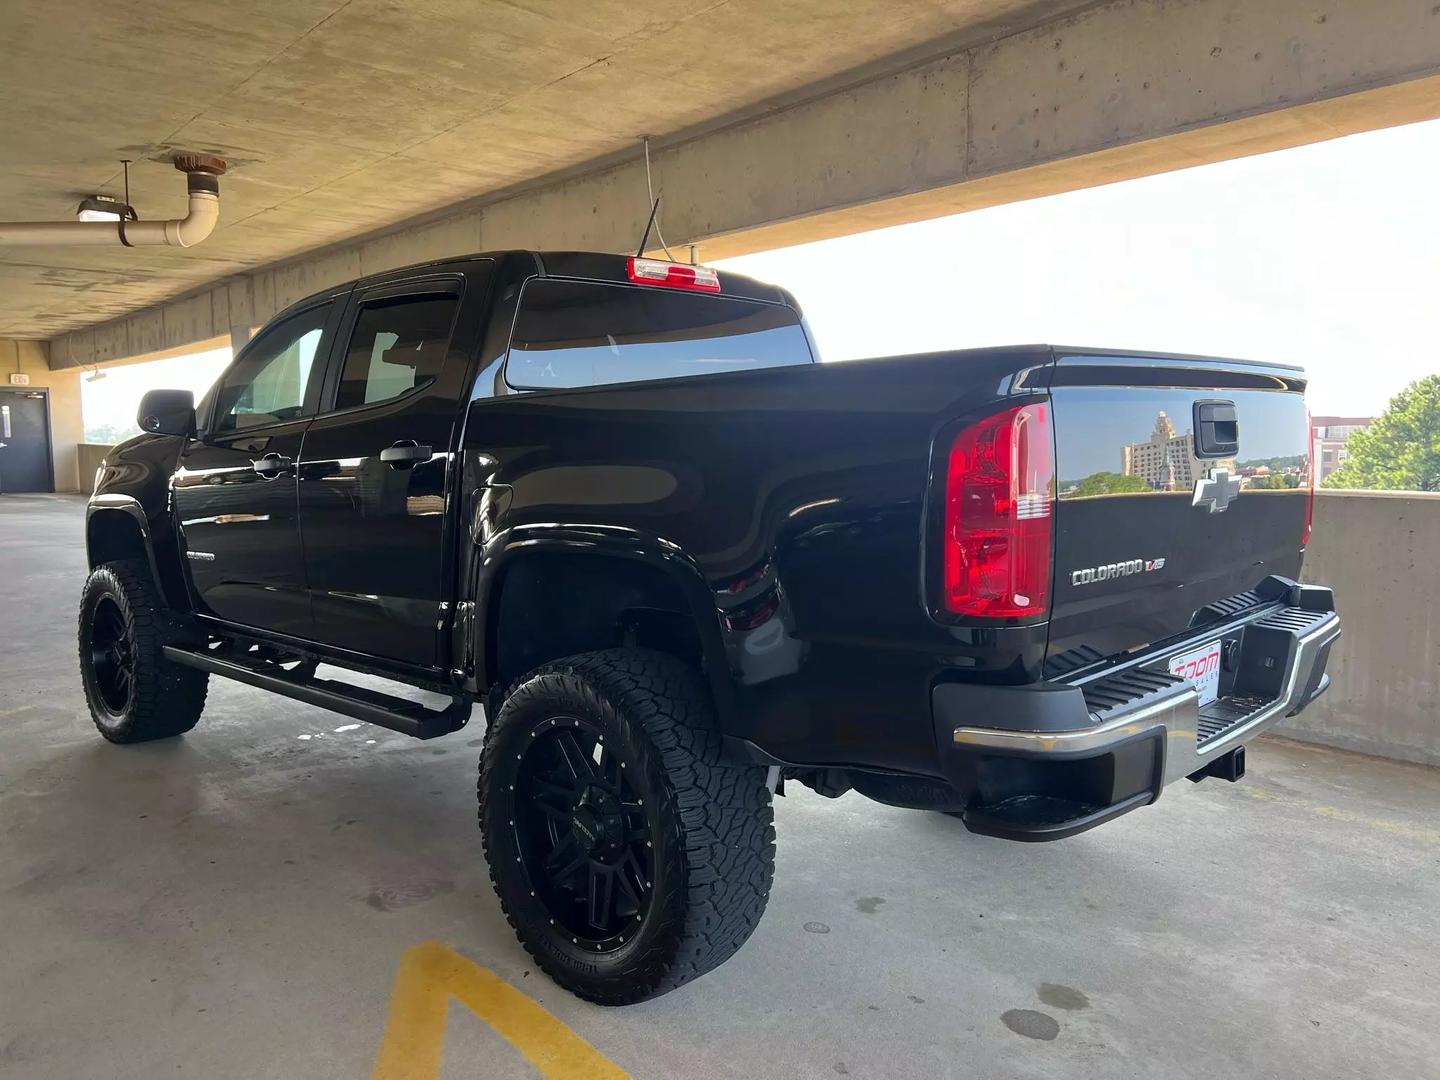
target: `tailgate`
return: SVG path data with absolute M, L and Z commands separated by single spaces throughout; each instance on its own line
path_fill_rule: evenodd
M 1297 369 L 1205 359 L 1088 354 L 1059 356 L 1052 386 L 1059 499 L 1056 506 L 1054 599 L 1047 665 L 1054 673 L 1183 634 L 1207 604 L 1240 610 L 1251 598 L 1245 594 L 1269 574 L 1298 578 L 1309 500 L 1309 440 L 1303 377 Z

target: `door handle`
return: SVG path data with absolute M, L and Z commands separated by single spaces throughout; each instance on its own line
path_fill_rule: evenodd
M 264 478 L 275 478 L 290 470 L 293 463 L 291 458 L 275 453 L 270 453 L 252 462 L 253 471 Z
M 1234 402 L 1229 400 L 1206 400 L 1195 402 L 1193 409 L 1193 427 L 1196 456 L 1201 458 L 1228 457 L 1238 453 L 1238 417 Z
M 395 469 L 410 468 L 419 463 L 427 461 L 432 457 L 432 448 L 428 445 L 418 444 L 413 440 L 400 440 L 380 452 L 380 460 Z

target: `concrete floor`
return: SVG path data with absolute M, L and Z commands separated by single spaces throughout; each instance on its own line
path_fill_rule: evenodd
M 1248 1077 L 1435 1077 L 1440 1039 L 1440 772 L 1272 740 L 1254 745 L 1245 782 L 1173 786 L 1159 804 L 1068 842 L 1027 847 L 970 836 L 952 819 L 798 792 L 778 802 L 779 866 L 769 913 L 744 951 L 712 976 L 651 1004 L 610 1012 L 578 1002 L 536 973 L 500 917 L 481 862 L 472 798 L 479 730 L 423 745 L 346 719 L 216 680 L 202 725 L 181 740 L 114 748 L 95 735 L 81 700 L 74 656 L 74 612 L 83 574 L 80 501 L 57 497 L 0 497 L 4 647 L 0 667 L 0 1077 L 356 1077 L 368 1074 L 381 1045 L 393 982 L 404 950 L 429 939 L 444 943 L 537 1000 L 634 1077 Z M 442 1066 L 446 1078 L 536 1075 L 519 1054 L 461 1005 L 451 1005 Z

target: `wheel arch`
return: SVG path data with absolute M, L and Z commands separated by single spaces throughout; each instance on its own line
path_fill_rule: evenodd
M 516 529 L 487 545 L 476 603 L 474 663 L 481 691 L 487 693 L 551 659 L 623 645 L 631 636 L 639 644 L 676 655 L 696 666 L 709 686 L 723 728 L 733 711 L 735 692 L 720 632 L 719 616 L 701 571 L 679 548 L 662 539 L 630 530 L 588 527 L 546 526 Z M 557 610 L 565 612 L 565 619 L 553 618 Z
M 179 611 L 189 610 L 184 584 L 178 572 L 164 573 L 157 557 L 149 521 L 140 503 L 131 496 L 107 494 L 95 497 L 87 508 L 86 535 L 87 566 L 91 570 L 105 563 L 125 559 L 141 559 L 145 561 L 167 607 Z

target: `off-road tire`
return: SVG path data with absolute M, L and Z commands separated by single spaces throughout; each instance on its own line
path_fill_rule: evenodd
M 725 761 L 710 694 L 696 671 L 667 654 L 637 648 L 588 653 L 547 664 L 517 682 L 487 729 L 478 783 L 479 821 L 492 880 L 503 909 L 521 944 L 553 980 L 582 998 L 603 1005 L 630 1004 L 664 994 L 724 963 L 747 940 L 763 915 L 774 875 L 774 818 L 763 769 Z M 601 956 L 557 923 L 522 854 L 515 790 L 526 745 L 558 717 L 571 717 L 602 731 L 606 747 L 617 747 L 642 806 L 653 845 L 653 886 L 637 914 L 633 936 Z
M 92 719 L 102 736 L 114 743 L 129 744 L 176 736 L 193 729 L 204 708 L 208 683 L 208 673 L 172 663 L 162 656 L 163 644 L 177 637 L 146 563 L 140 559 L 105 563 L 91 572 L 83 589 L 79 615 L 78 644 L 83 688 Z M 113 689 L 105 691 L 92 642 L 97 614 L 112 620 L 118 617 L 129 661 L 128 691 L 122 696 Z

